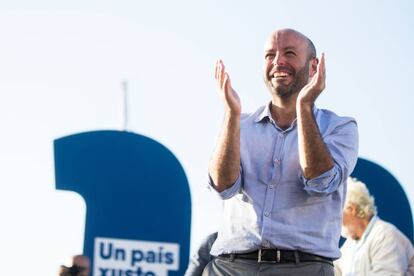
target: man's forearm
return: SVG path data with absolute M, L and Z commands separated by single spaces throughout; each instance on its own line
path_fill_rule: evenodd
M 299 153 L 300 165 L 302 169 L 304 177 L 308 179 L 311 179 L 318 176 L 332 168 L 334 165 L 334 161 L 322 138 L 317 124 L 315 120 L 311 106 L 298 103 L 297 106 L 298 139 L 299 147 Z
M 209 170 L 210 176 L 214 183 L 216 190 L 220 192 L 231 186 L 236 180 L 240 172 L 240 115 L 226 115 L 223 124 L 217 145 L 210 163 Z

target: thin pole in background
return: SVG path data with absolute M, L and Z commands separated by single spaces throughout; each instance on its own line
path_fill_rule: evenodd
M 124 118 L 123 130 L 126 131 L 127 131 L 128 127 L 128 82 L 125 80 L 122 81 L 123 93 L 124 103 L 123 105 L 124 113 L 123 120 Z

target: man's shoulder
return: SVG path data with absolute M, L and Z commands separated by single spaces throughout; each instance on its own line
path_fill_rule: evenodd
M 315 107 L 314 113 L 317 119 L 324 120 L 334 121 L 343 122 L 348 122 L 352 121 L 356 122 L 356 121 L 353 117 L 347 116 L 343 116 L 339 115 L 332 111 L 327 109 L 319 109 Z
M 351 117 L 347 116 L 341 116 L 332 111 L 325 109 L 319 109 L 315 107 L 314 109 L 314 113 L 316 121 L 321 130 L 332 130 L 340 127 L 346 126 L 357 129 L 357 123 L 355 119 Z
M 379 218 L 378 218 L 373 227 L 373 229 L 374 229 L 379 232 L 390 231 L 399 231 L 393 224 L 383 220 Z
M 411 243 L 404 233 L 401 232 L 396 226 L 391 223 L 388 222 L 381 219 L 377 219 L 374 226 L 372 231 L 374 235 L 378 238 L 391 238 L 396 239 L 402 241 Z
M 374 226 L 375 229 L 380 232 L 397 232 L 402 234 L 402 233 L 395 225 L 391 223 L 386 221 L 379 218 L 378 218 Z

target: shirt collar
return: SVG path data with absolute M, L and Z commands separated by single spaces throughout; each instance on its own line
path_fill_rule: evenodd
M 269 103 L 265 105 L 263 111 L 261 112 L 256 116 L 255 123 L 259 123 L 260 122 L 265 118 L 273 119 L 272 118 L 270 110 L 270 105 L 272 104 L 271 100 Z M 318 110 L 315 105 L 313 105 L 312 110 L 314 114 L 315 118 L 316 117 Z M 296 119 L 293 121 L 296 122 Z
M 255 123 L 259 123 L 260 122 L 264 119 L 267 118 L 270 120 L 272 120 L 271 114 L 270 111 L 270 106 L 271 102 L 270 102 L 264 107 L 263 111 L 258 114 L 255 120 Z
M 355 241 L 356 249 L 357 250 L 362 247 L 362 246 L 365 242 L 371 231 L 374 225 L 378 218 L 376 215 L 372 217 L 364 232 L 362 236 L 359 240 Z
M 372 217 L 363 234 L 361 238 L 361 240 L 365 240 L 367 236 L 368 236 L 371 231 L 373 227 L 373 226 L 378 218 L 379 217 L 375 215 L 375 216 Z
M 273 103 L 271 101 L 264 107 L 263 111 L 258 114 L 255 119 L 255 123 L 258 123 L 263 121 L 263 120 L 267 118 L 269 122 L 273 123 L 279 130 L 279 125 L 278 127 L 275 121 L 273 120 L 270 109 L 270 105 Z M 284 130 L 280 130 L 286 132 L 291 130 L 295 127 L 297 123 L 297 119 L 295 118 L 294 120 L 288 128 Z M 314 105 L 313 107 L 313 112 L 316 117 L 316 109 Z

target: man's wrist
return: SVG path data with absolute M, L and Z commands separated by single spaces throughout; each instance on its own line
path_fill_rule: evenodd
M 241 113 L 236 111 L 226 110 L 225 112 L 225 116 L 224 116 L 226 121 L 233 121 L 238 120 L 236 121 L 240 120 L 241 114 Z
M 298 113 L 311 113 L 313 108 L 313 102 L 301 101 L 297 101 L 296 105 L 296 109 Z

